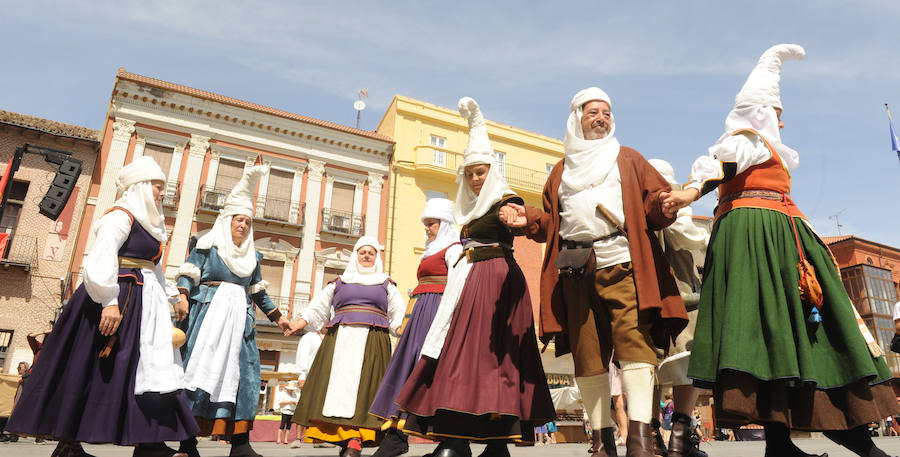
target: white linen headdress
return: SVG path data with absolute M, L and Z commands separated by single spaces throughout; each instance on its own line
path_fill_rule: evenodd
M 432 255 L 442 250 L 452 244 L 459 241 L 459 233 L 454 223 L 453 214 L 453 206 L 450 200 L 442 198 L 430 198 L 426 203 L 421 219 L 423 221 L 428 218 L 440 220 L 440 225 L 438 233 L 434 240 L 428 241 L 426 235 L 426 246 L 422 256 L 423 259 Z
M 585 140 L 581 123 L 583 112 L 583 106 L 588 102 L 597 100 L 606 102 L 611 110 L 612 106 L 609 96 L 602 90 L 596 87 L 591 87 L 578 92 L 573 98 L 570 105 L 570 114 L 567 121 L 564 143 L 564 168 L 562 176 L 562 192 L 567 195 L 576 193 L 592 185 L 602 182 L 616 164 L 620 146 L 615 136 L 615 121 L 611 112 L 609 133 L 603 138 L 595 140 Z
M 216 246 L 220 257 L 231 272 L 241 278 L 250 276 L 256 267 L 257 263 L 252 222 L 246 235 L 240 246 L 236 246 L 233 241 L 230 228 L 233 217 L 237 215 L 242 215 L 253 218 L 253 195 L 259 178 L 269 172 L 269 166 L 261 165 L 248 168 L 228 196 L 211 230 L 199 239 L 196 246 L 199 249 L 208 249 L 212 246 Z
M 458 103 L 458 108 L 462 117 L 468 121 L 469 127 L 469 137 L 467 146 L 464 152 L 464 163 L 458 167 L 456 180 L 458 187 L 453 213 L 455 221 L 458 225 L 462 226 L 484 215 L 494 204 L 502 199 L 504 195 L 513 194 L 503 176 L 499 173 L 496 157 L 489 140 L 485 119 L 476 101 L 469 97 L 462 97 Z M 471 190 L 465 179 L 465 167 L 477 164 L 487 164 L 491 167 L 478 196 Z
M 752 129 L 758 132 L 773 146 L 789 170 L 795 169 L 799 161 L 798 153 L 781 142 L 779 123 L 775 108 L 782 108 L 780 89 L 781 68 L 784 61 L 791 60 L 802 60 L 805 55 L 804 47 L 794 44 L 779 44 L 771 47 L 763 53 L 740 91 L 735 98 L 735 106 L 727 116 L 725 124 L 725 132 L 708 151 L 718 157 L 718 150 L 723 142 L 739 129 Z
M 154 201 L 151 181 L 159 181 L 166 182 L 166 176 L 156 162 L 150 156 L 143 156 L 136 159 L 121 169 L 116 179 L 116 188 L 120 196 L 113 205 L 125 208 L 130 212 L 135 220 L 157 240 L 163 243 L 167 242 L 167 234 L 165 226 L 162 206 Z
M 346 284 L 374 285 L 383 283 L 389 277 L 384 272 L 383 263 L 381 255 L 383 248 L 375 237 L 369 236 L 363 236 L 355 243 L 351 257 L 346 268 L 340 277 L 341 281 Z M 357 251 L 364 246 L 370 246 L 376 249 L 376 258 L 373 266 L 367 268 L 363 267 L 359 264 Z

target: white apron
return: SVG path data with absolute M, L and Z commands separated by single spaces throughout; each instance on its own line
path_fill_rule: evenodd
M 139 357 L 136 371 L 135 396 L 149 392 L 166 393 L 182 389 L 184 374 L 180 352 L 172 348 L 172 325 L 166 291 L 164 290 L 165 279 L 157 276 L 157 271 L 145 268 L 141 271 L 145 282 L 142 288 L 142 310 L 140 330 Z

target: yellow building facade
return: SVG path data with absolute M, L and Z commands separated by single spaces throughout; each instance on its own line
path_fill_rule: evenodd
M 425 244 L 423 226 L 420 220 L 427 199 L 434 197 L 455 198 L 457 188 L 456 173 L 468 141 L 468 124 L 455 110 L 399 95 L 392 100 L 377 129 L 377 133 L 390 137 L 395 141 L 389 184 L 384 266 L 401 290 L 407 292 L 416 286 L 416 273 Z M 549 171 L 564 156 L 562 141 L 492 121 L 488 118 L 487 126 L 492 146 L 498 154 L 498 165 L 512 190 L 522 197 L 528 205 L 541 207 L 541 193 Z M 535 313 L 539 304 L 539 280 L 543 246 L 518 236 L 515 243 L 515 258 L 525 273 Z M 488 117 L 491 113 L 490 107 L 485 107 Z

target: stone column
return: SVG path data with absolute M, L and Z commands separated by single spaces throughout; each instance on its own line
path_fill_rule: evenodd
M 317 238 L 317 226 L 321 211 L 319 204 L 321 193 L 321 185 L 324 173 L 324 161 L 310 159 L 308 165 L 307 187 L 305 200 L 306 206 L 304 224 L 302 230 L 300 257 L 297 270 L 295 294 L 300 295 L 304 294 L 308 297 L 312 295 L 311 279 L 315 263 L 315 242 Z
M 142 136 L 138 135 L 136 139 L 135 149 L 133 155 L 133 160 L 143 156 L 144 151 L 146 143 L 146 138 Z
M 186 173 L 181 188 L 181 196 L 179 200 L 177 213 L 168 255 L 166 272 L 167 276 L 173 275 L 177 269 L 183 262 L 187 255 L 187 248 L 190 235 L 191 227 L 196 209 L 196 205 L 201 175 L 198 171 L 202 169 L 204 158 L 209 148 L 209 137 L 191 134 L 189 155 L 186 168 L 190 171 Z
M 113 134 L 109 150 L 107 163 L 102 175 L 100 188 L 96 203 L 96 209 L 93 215 L 92 225 L 114 204 L 116 197 L 116 179 L 123 166 L 130 140 L 135 130 L 135 121 L 126 119 L 116 119 L 113 125 Z M 94 239 L 93 230 L 91 230 L 86 245 L 85 256 L 90 252 Z
M 368 178 L 368 192 L 365 231 L 365 235 L 378 237 L 378 231 L 380 222 L 381 204 L 381 193 L 383 185 L 383 181 L 384 177 L 380 174 L 370 172 Z

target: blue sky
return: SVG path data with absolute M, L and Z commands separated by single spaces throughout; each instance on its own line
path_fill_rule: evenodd
M 781 1 L 729 2 L 535 2 L 468 2 L 394 1 L 390 2 L 294 1 L 240 2 L 224 0 L 206 2 L 174 1 L 13 2 L 4 6 L 0 27 L 3 69 L 0 73 L 0 108 L 100 129 L 117 68 L 348 125 L 356 122 L 352 104 L 359 88 L 369 87 L 371 96 L 360 127 L 373 130 L 394 94 L 401 94 L 452 108 L 464 94 L 477 99 L 490 119 L 561 139 L 570 99 L 580 89 L 594 84 L 611 94 L 619 141 L 646 155 L 671 161 L 680 180 L 686 180 L 691 162 L 719 137 L 733 99 L 761 53 L 772 44 L 791 41 L 806 47 L 807 59 L 785 64 L 782 82 L 785 128 L 782 141 L 800 152 L 801 162 L 793 177 L 794 198 L 821 235 L 837 235 L 836 223 L 828 217 L 840 212 L 841 232 L 900 247 L 900 205 L 896 202 L 900 183 L 900 163 L 890 147 L 885 101 L 900 113 L 900 2 L 879 0 L 796 2 Z M 715 199 L 709 195 L 694 205 L 699 214 L 710 214 Z

